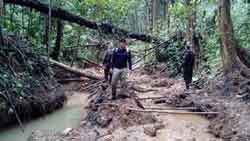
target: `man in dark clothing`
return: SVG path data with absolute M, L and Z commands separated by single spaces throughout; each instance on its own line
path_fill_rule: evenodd
M 128 49 L 127 47 L 128 45 L 125 39 L 122 39 L 120 42 L 120 47 L 113 50 L 112 60 L 111 62 L 113 76 L 112 74 L 112 83 L 111 81 L 112 89 L 112 98 L 113 100 L 116 99 L 116 88 L 119 80 L 121 82 L 121 86 L 123 90 L 126 88 L 126 81 L 128 73 L 127 70 L 128 66 L 130 71 L 132 70 L 132 60 L 131 53 Z
M 105 81 L 111 83 L 112 75 L 110 71 L 111 67 L 112 52 L 112 50 L 109 44 L 107 51 L 105 53 L 103 62 L 104 70 L 104 75 Z
M 186 89 L 189 89 L 190 85 L 192 82 L 193 70 L 195 62 L 195 56 L 193 52 L 191 51 L 190 46 L 187 46 L 185 51 L 184 52 L 184 58 L 183 58 L 184 60 L 182 65 L 183 71 L 183 75 L 186 86 Z

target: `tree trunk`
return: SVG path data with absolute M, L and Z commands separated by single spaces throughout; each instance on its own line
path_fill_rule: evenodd
M 219 7 L 219 30 L 221 37 L 221 44 L 222 42 L 221 51 L 222 51 L 221 53 L 223 57 L 222 58 L 223 65 L 225 73 L 231 72 L 236 66 L 238 63 L 237 58 L 236 46 L 236 42 L 234 36 L 233 26 L 231 18 L 230 9 L 230 7 L 231 5 L 229 0 L 220 0 Z
M 95 80 L 101 80 L 101 77 L 97 76 L 96 76 L 93 74 L 89 72 L 87 72 L 83 70 L 73 67 L 68 66 L 64 64 L 51 59 L 49 59 L 49 60 L 51 64 L 64 69 L 71 72 L 84 77 Z
M 163 11 L 163 18 L 165 22 L 167 18 L 167 8 L 168 0 L 164 0 L 162 3 L 163 7 L 162 5 L 163 9 L 162 8 Z
M 2 30 L 3 20 L 2 16 L 3 18 L 3 11 L 4 5 L 3 0 L 0 0 L 0 45 L 4 45 L 4 40 Z
M 249 71 L 245 65 L 244 66 L 238 57 L 236 47 L 237 49 L 237 42 L 234 36 L 233 26 L 230 12 L 231 4 L 229 0 L 220 0 L 219 3 L 218 17 L 219 23 L 219 28 L 221 44 L 221 53 L 224 72 L 225 74 L 224 95 L 234 95 L 239 93 L 240 87 L 240 82 L 243 82 L 241 75 L 243 74 L 243 72 Z
M 158 23 L 159 23 L 160 17 L 160 0 L 152 0 L 152 28 L 153 32 L 159 33 L 158 32 L 159 27 L 160 27 Z M 156 60 L 161 62 L 162 61 L 160 53 L 160 49 L 159 48 L 155 48 L 155 52 Z
M 3 16 L 3 11 L 4 5 L 3 0 L 0 0 L 0 16 Z
M 152 15 L 153 19 L 152 17 L 153 21 L 153 28 L 157 28 L 158 24 L 158 20 L 160 19 L 160 0 L 152 0 Z
M 200 43 L 199 39 L 201 39 L 197 36 L 195 24 L 196 24 L 196 9 L 190 11 L 192 12 L 188 14 L 190 14 L 188 18 L 188 39 L 195 54 L 195 67 L 197 70 L 200 62 Z M 187 1 L 187 5 L 191 7 L 194 5 L 196 5 L 196 3 L 194 4 L 191 3 L 191 1 Z
M 170 5 L 170 0 L 166 0 L 166 15 L 167 25 L 166 29 L 167 27 L 167 33 L 171 32 L 170 31 L 170 24 L 171 20 L 170 17 L 171 19 L 170 15 L 171 17 L 169 9 Z
M 52 56 L 53 59 L 58 61 L 58 60 L 60 53 L 61 46 L 61 42 L 63 35 L 63 30 L 64 28 L 63 21 L 59 19 L 57 21 L 57 34 L 56 38 L 55 47 L 53 51 L 51 56 Z
M 78 25 L 87 27 L 88 28 L 96 30 L 100 30 L 104 33 L 107 34 L 111 34 L 115 36 L 116 37 L 123 37 L 140 40 L 145 42 L 152 43 L 157 43 L 157 44 L 162 42 L 164 41 L 160 39 L 149 35 L 136 33 L 127 31 L 127 30 L 122 29 L 111 24 L 103 23 L 99 23 L 95 22 L 85 19 L 84 18 L 73 14 L 67 11 L 60 8 L 52 7 L 51 11 L 52 17 L 60 18 L 60 19 L 78 24 Z M 44 4 L 37 0 L 2 0 L 6 3 L 9 3 L 27 7 L 35 9 L 43 13 L 48 14 L 49 8 L 50 7 L 46 4 Z
M 47 15 L 44 15 L 44 44 L 47 48 L 48 47 L 49 33 L 49 19 Z

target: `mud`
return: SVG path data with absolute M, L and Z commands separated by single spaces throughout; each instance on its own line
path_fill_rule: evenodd
M 250 113 L 249 106 L 249 102 L 244 99 L 238 95 L 230 96 L 223 96 L 222 85 L 218 80 L 214 80 L 209 83 L 206 88 L 198 90 L 194 89 L 188 92 L 173 96 L 170 96 L 167 100 L 168 104 L 176 106 L 189 106 L 198 108 L 194 111 L 209 112 L 218 112 L 218 115 L 207 115 L 204 117 L 210 120 L 209 128 L 209 132 L 216 136 L 216 137 L 220 138 L 224 140 L 241 141 L 250 140 L 250 128 L 249 119 Z

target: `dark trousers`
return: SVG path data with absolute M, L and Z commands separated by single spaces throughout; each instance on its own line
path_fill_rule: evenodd
M 184 67 L 184 80 L 186 85 L 186 89 L 189 89 L 192 82 L 193 69 L 191 68 L 187 68 L 185 69 Z
M 104 71 L 104 75 L 105 81 L 109 82 L 110 85 L 111 83 L 112 77 L 112 73 L 110 71 L 110 67 L 109 66 L 105 66 Z
M 190 80 L 185 80 L 186 89 L 189 89 L 190 87 L 191 82 L 192 84 L 192 80 L 188 79 Z

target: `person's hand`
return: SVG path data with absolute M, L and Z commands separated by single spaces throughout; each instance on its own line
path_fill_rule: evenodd
M 132 72 L 132 70 L 129 70 L 130 75 Z
M 129 77 L 132 73 L 132 70 L 128 70 L 128 75 Z
M 109 71 L 110 75 L 111 74 L 113 73 L 113 69 L 111 68 Z

